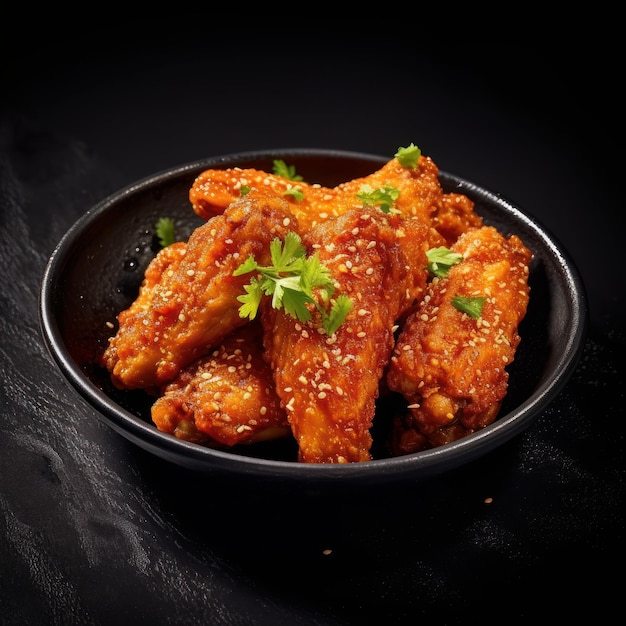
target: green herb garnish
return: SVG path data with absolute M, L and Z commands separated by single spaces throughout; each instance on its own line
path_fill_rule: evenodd
M 172 218 L 160 217 L 155 226 L 156 235 L 162 248 L 164 248 L 175 242 L 174 221 Z
M 297 202 L 300 202 L 304 197 L 304 193 L 298 187 L 294 187 L 284 192 L 284 195 L 289 195 L 293 197 Z
M 458 310 L 469 315 L 472 319 L 476 319 L 481 316 L 483 307 L 485 302 L 485 297 L 472 297 L 454 296 L 451 301 L 453 306 Z
M 381 210 L 385 213 L 389 213 L 392 206 L 398 198 L 401 192 L 396 188 L 389 186 L 385 186 L 381 188 L 375 189 L 369 184 L 362 184 L 356 196 L 362 201 L 363 206 L 375 206 L 379 205 Z
M 302 181 L 303 177 L 296 173 L 296 169 L 294 165 L 287 165 L 284 160 L 277 159 L 273 161 L 273 172 L 274 174 L 293 181 Z
M 261 277 L 253 277 L 248 285 L 244 286 L 246 294 L 237 297 L 242 304 L 239 310 L 240 317 L 252 319 L 256 317 L 263 294 L 272 297 L 272 306 L 277 309 L 283 308 L 287 314 L 303 323 L 309 321 L 312 316 L 307 304 L 313 304 L 321 314 L 323 329 L 331 336 L 343 322 L 352 306 L 350 298 L 342 294 L 331 304 L 334 288 L 329 269 L 320 262 L 317 252 L 307 258 L 305 249 L 298 234 L 290 231 L 286 234 L 284 243 L 277 237 L 270 244 L 271 266 L 259 266 L 252 254 L 232 274 L 237 276 L 251 272 L 258 272 Z M 313 299 L 313 293 L 317 288 L 322 304 Z
M 400 147 L 396 153 L 395 156 L 402 166 L 409 168 L 414 168 L 417 164 L 421 155 L 421 150 L 412 143 L 407 147 Z
M 458 264 L 463 258 L 461 254 L 453 252 L 446 247 L 440 245 L 440 247 L 429 249 L 426 254 L 428 262 L 427 269 L 434 275 L 440 277 L 445 277 L 452 266 Z

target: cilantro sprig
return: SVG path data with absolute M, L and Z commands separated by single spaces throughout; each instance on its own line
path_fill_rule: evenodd
M 273 168 L 272 170 L 274 174 L 293 181 L 302 181 L 303 177 L 296 173 L 296 169 L 294 165 L 287 165 L 285 161 L 280 159 L 273 160 Z
M 295 200 L 297 202 L 298 202 L 302 201 L 304 197 L 304 193 L 302 191 L 299 187 L 294 187 L 284 192 L 284 195 L 288 195 L 292 196 Z
M 273 160 L 273 165 L 272 172 L 276 175 L 295 182 L 303 181 L 303 177 L 296 173 L 296 169 L 294 165 L 287 165 L 285 161 L 280 159 Z M 300 202 L 304 199 L 304 194 L 300 187 L 295 186 L 284 192 L 284 195 L 293 197 L 296 202 Z
M 335 288 L 328 268 L 321 263 L 317 253 L 307 256 L 299 235 L 291 231 L 286 234 L 284 242 L 276 237 L 270 244 L 271 266 L 260 266 L 252 254 L 234 271 L 233 275 L 237 276 L 256 271 L 259 276 L 252 277 L 249 284 L 243 286 L 246 292 L 238 297 L 238 301 L 242 303 L 239 309 L 239 317 L 253 319 L 257 316 L 259 306 L 264 295 L 272 297 L 272 306 L 277 309 L 283 308 L 291 317 L 305 323 L 313 317 L 309 305 L 314 305 L 321 317 L 323 327 L 327 334 L 332 335 L 344 321 L 352 305 L 351 299 L 342 293 L 331 303 Z M 315 289 L 319 294 L 319 301 L 314 298 Z
M 364 207 L 371 206 L 379 206 L 384 213 L 390 213 L 394 204 L 400 195 L 400 191 L 396 188 L 387 185 L 377 189 L 366 183 L 360 186 L 357 196 L 362 202 Z
M 458 264 L 463 258 L 461 254 L 453 252 L 448 248 L 444 246 L 441 246 L 436 248 L 432 248 L 427 251 L 427 258 L 428 262 L 427 269 L 434 275 L 440 277 L 445 277 L 452 266 Z
M 481 316 L 483 307 L 485 302 L 485 297 L 480 296 L 476 297 L 466 297 L 457 295 L 452 298 L 452 305 L 458 310 L 469 315 L 473 319 L 477 319 Z
M 164 248 L 175 242 L 175 236 L 174 219 L 166 217 L 160 217 L 155 225 L 155 229 L 156 235 L 162 248 Z
M 421 155 L 421 150 L 412 143 L 405 147 L 400 147 L 394 156 L 395 156 L 402 166 L 409 168 L 414 168 L 417 164 Z

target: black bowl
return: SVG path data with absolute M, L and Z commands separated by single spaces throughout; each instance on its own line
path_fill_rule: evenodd
M 522 432 L 542 413 L 568 380 L 582 352 L 587 326 L 586 296 L 579 274 L 565 250 L 538 222 L 508 200 L 465 179 L 442 171 L 439 176 L 445 191 L 469 195 L 483 219 L 506 235 L 516 233 L 534 253 L 530 274 L 531 297 L 527 313 L 519 329 L 522 340 L 510 369 L 509 389 L 497 421 L 481 431 L 441 447 L 391 459 L 381 455 L 368 462 L 343 465 L 296 463 L 293 447 L 286 442 L 258 444 L 222 451 L 187 442 L 159 431 L 150 420 L 150 397 L 140 391 L 122 392 L 112 386 L 107 372 L 96 365 L 111 332 L 106 324 L 134 300 L 146 266 L 158 249 L 153 227 L 159 217 L 174 217 L 179 238 L 187 237 L 201 221 L 192 209 L 187 195 L 195 177 L 205 169 L 237 166 L 271 171 L 275 158 L 294 165 L 307 182 L 318 182 L 328 187 L 378 170 L 389 158 L 353 152 L 301 149 L 248 152 L 215 157 L 162 172 L 126 188 L 96 205 L 72 226 L 52 254 L 45 271 L 40 294 L 40 312 L 43 337 L 52 356 L 71 385 L 99 414 L 103 420 L 124 437 L 158 456 L 194 470 L 291 482 L 308 481 L 370 485 L 434 475 L 477 459 Z M 382 402 L 376 410 L 379 416 L 386 408 Z

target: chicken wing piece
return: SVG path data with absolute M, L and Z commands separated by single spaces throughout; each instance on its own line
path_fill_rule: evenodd
M 482 219 L 474 210 L 474 203 L 467 196 L 456 193 L 444 193 L 439 178 L 439 168 L 429 156 L 421 155 L 416 166 L 412 168 L 402 165 L 396 157 L 387 162 L 383 167 L 367 177 L 341 183 L 336 189 L 338 194 L 351 198 L 356 196 L 364 183 L 375 189 L 390 187 L 400 191 L 394 206 L 403 216 L 415 216 L 435 228 L 445 239 L 447 245 L 451 245 L 461 234 L 470 228 L 482 226 Z
M 257 193 L 289 199 L 288 192 L 293 190 L 297 187 L 305 192 L 305 206 L 309 206 L 314 200 L 318 194 L 323 193 L 323 188 L 303 182 L 297 182 L 284 177 L 256 169 L 235 167 L 223 169 L 208 169 L 199 174 L 194 181 L 189 191 L 189 199 L 195 213 L 203 219 L 208 219 L 223 212 L 226 207 L 234 201 L 245 195 L 246 190 L 253 190 Z M 292 205 L 296 201 L 292 196 Z
M 389 222 L 394 227 L 398 244 L 406 260 L 407 274 L 405 282 L 405 298 L 401 305 L 396 321 L 398 324 L 403 322 L 420 301 L 426 288 L 428 275 L 426 269 L 428 262 L 427 254 L 428 249 L 446 246 L 446 240 L 434 227 L 430 227 L 419 218 L 413 216 L 406 218 L 396 215 L 389 215 Z
M 290 429 L 285 412 L 275 391 L 271 369 L 263 357 L 262 330 L 259 321 L 249 323 L 226 336 L 210 353 L 185 366 L 174 379 L 163 388 L 163 393 L 152 406 L 152 419 L 159 430 L 173 434 L 178 438 L 214 447 L 228 447 L 238 444 L 249 444 L 290 435 Z
M 269 195 L 287 198 L 292 212 L 298 219 L 302 233 L 330 218 L 339 216 L 349 210 L 361 208 L 364 202 L 357 196 L 365 184 L 376 190 L 389 186 L 400 191 L 399 196 L 394 206 L 402 215 L 417 217 L 436 228 L 450 245 L 466 229 L 482 225 L 482 219 L 474 211 L 474 204 L 468 197 L 456 193 L 445 194 L 438 179 L 439 169 L 430 157 L 421 156 L 416 167 L 412 168 L 404 166 L 394 157 L 381 168 L 368 176 L 347 181 L 332 188 L 295 181 L 259 170 L 235 168 L 206 170 L 197 177 L 190 190 L 189 198 L 195 212 L 205 219 L 220 213 L 233 201 L 241 196 L 244 187 Z M 301 200 L 287 193 L 297 187 L 303 194 Z
M 273 309 L 268 298 L 261 315 L 266 353 L 274 373 L 277 393 L 281 399 L 299 447 L 299 461 L 310 463 L 346 463 L 370 460 L 372 439 L 370 434 L 380 382 L 394 345 L 394 325 L 407 300 L 407 285 L 415 285 L 417 281 L 402 249 L 393 220 L 378 209 L 369 208 L 349 211 L 341 216 L 318 225 L 302 238 L 309 252 L 318 251 L 320 260 L 330 271 L 336 286 L 335 295 L 344 294 L 352 299 L 352 308 L 338 330 L 330 336 L 323 330 L 318 312 L 312 308 L 312 319 L 307 323 L 301 323 L 280 310 Z M 426 282 L 426 252 L 420 266 Z M 421 232 L 425 238 L 430 231 L 425 226 Z M 423 245 L 417 240 L 415 244 L 418 249 Z
M 392 447 L 394 454 L 402 454 L 448 442 L 486 426 L 495 419 L 508 388 L 508 374 L 505 368 L 512 362 L 520 340 L 518 327 L 526 313 L 529 297 L 528 274 L 532 253 L 515 234 L 506 238 L 493 227 L 484 226 L 464 233 L 450 249 L 463 255 L 463 260 L 452 267 L 446 277 L 432 280 L 417 310 L 408 318 L 399 335 L 386 378 L 388 389 L 402 394 L 409 404 L 407 414 L 396 421 Z M 485 298 L 480 316 L 476 319 L 456 308 L 452 302 L 456 296 L 467 298 Z
M 102 355 L 101 364 L 110 371 L 112 382 L 119 388 L 157 389 L 175 377 L 181 368 L 202 355 L 226 334 L 246 322 L 239 314 L 237 297 L 242 294 L 249 276 L 233 277 L 233 272 L 248 255 L 254 255 L 261 264 L 270 260 L 270 241 L 275 237 L 283 237 L 288 230 L 297 230 L 297 222 L 288 209 L 288 204 L 282 199 L 250 194 L 231 205 L 222 214 L 209 220 L 194 231 L 186 244 L 185 252 L 163 250 L 148 269 L 138 299 L 118 315 L 119 328 Z

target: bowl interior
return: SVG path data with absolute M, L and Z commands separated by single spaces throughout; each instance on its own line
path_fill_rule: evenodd
M 159 217 L 173 217 L 178 239 L 186 239 L 202 221 L 194 214 L 187 196 L 195 177 L 206 168 L 239 166 L 271 171 L 274 158 L 280 158 L 293 165 L 306 181 L 330 186 L 371 173 L 388 159 L 359 153 L 317 150 L 278 150 L 259 153 L 244 153 L 192 163 L 156 175 L 131 186 L 104 200 L 73 225 L 54 252 L 45 271 L 40 298 L 42 333 L 51 354 L 73 387 L 98 410 L 108 424 L 135 443 L 161 456 L 194 469 L 297 477 L 311 474 L 334 479 L 338 476 L 370 479 L 374 476 L 412 476 L 436 473 L 474 459 L 507 440 L 528 426 L 566 382 L 582 350 L 587 316 L 584 290 L 576 269 L 558 242 L 537 222 L 507 200 L 471 182 L 442 171 L 439 176 L 445 190 L 464 193 L 474 200 L 478 214 L 505 234 L 517 233 L 534 254 L 530 275 L 531 296 L 528 310 L 519 330 L 522 340 L 510 369 L 509 390 L 497 420 L 485 430 L 448 445 L 404 457 L 386 458 L 383 446 L 375 444 L 373 462 L 336 467 L 295 463 L 295 443 L 288 441 L 237 447 L 226 452 L 187 443 L 157 430 L 150 420 L 151 397 L 141 391 L 123 392 L 112 387 L 107 371 L 96 365 L 111 333 L 108 324 L 135 299 L 145 268 L 159 248 L 153 229 Z M 385 415 L 391 408 L 380 400 L 374 429 L 385 430 Z

